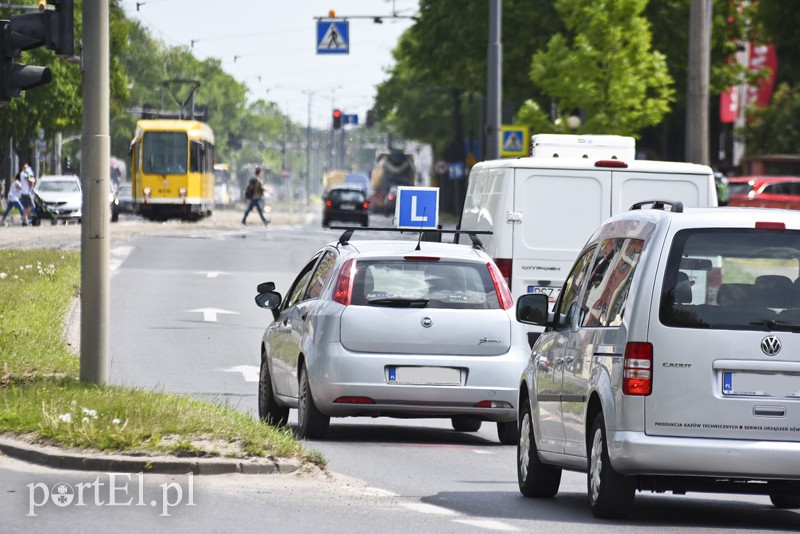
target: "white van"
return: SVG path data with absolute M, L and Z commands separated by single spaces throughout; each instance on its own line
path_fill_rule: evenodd
M 486 251 L 494 260 L 506 279 L 515 299 L 525 293 L 545 293 L 554 304 L 566 276 L 586 239 L 598 225 L 610 216 L 627 211 L 636 203 L 656 199 L 679 201 L 686 207 L 709 207 L 717 205 L 713 173 L 708 166 L 685 163 L 635 160 L 634 138 L 608 135 L 589 136 L 546 134 L 532 136 L 532 157 L 480 162 L 472 168 L 459 228 L 493 231 L 493 236 L 481 237 Z

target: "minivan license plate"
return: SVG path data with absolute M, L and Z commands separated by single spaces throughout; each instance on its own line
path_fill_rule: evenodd
M 795 398 L 800 397 L 800 379 L 799 375 L 736 372 L 726 371 L 723 375 L 723 395 L 729 395 L 771 397 L 786 397 Z
M 460 370 L 456 368 L 434 367 L 388 367 L 388 384 L 415 385 L 436 385 L 459 386 L 461 382 L 461 375 Z
M 528 293 L 539 293 L 548 296 L 548 301 L 552 303 L 557 299 L 560 292 L 560 287 L 537 286 L 533 285 L 528 285 Z

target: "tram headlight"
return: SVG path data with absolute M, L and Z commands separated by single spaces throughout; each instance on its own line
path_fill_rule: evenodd
M 187 188 L 183 187 L 179 188 L 179 195 L 181 198 L 185 198 L 187 195 Z
M 145 198 L 149 198 L 151 197 L 152 189 L 149 187 L 144 187 L 143 189 L 143 193 Z

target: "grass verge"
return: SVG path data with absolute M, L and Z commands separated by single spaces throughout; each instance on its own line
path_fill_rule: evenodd
M 30 441 L 66 447 L 133 454 L 165 454 L 200 457 L 218 456 L 229 457 L 268 456 L 297 458 L 321 466 L 326 463 L 318 452 L 305 450 L 288 429 L 280 429 L 264 424 L 226 404 L 205 402 L 158 391 L 86 384 L 78 382 L 79 360 L 63 339 L 64 318 L 78 292 L 80 281 L 80 259 L 77 253 L 37 249 L 24 251 L 0 249 L 0 343 L 0 433 L 21 436 Z

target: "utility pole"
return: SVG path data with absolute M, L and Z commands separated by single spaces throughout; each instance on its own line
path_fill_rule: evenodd
M 708 165 L 710 161 L 709 150 L 709 94 L 711 19 L 712 13 L 711 0 L 691 0 L 690 10 L 688 56 L 687 90 L 686 133 L 686 158 L 689 162 Z
M 80 381 L 102 385 L 106 383 L 108 378 L 109 286 L 109 203 L 110 144 L 109 127 L 109 0 L 84 0 L 82 8 L 83 22 L 83 38 L 82 65 L 84 86 L 83 93 L 83 119 L 81 180 L 84 193 L 84 210 L 81 231 L 81 316 Z
M 486 160 L 499 159 L 500 151 L 500 142 L 499 135 L 501 119 L 502 97 L 502 0 L 489 0 L 489 25 L 487 93 L 487 119 L 485 127 L 486 139 Z

